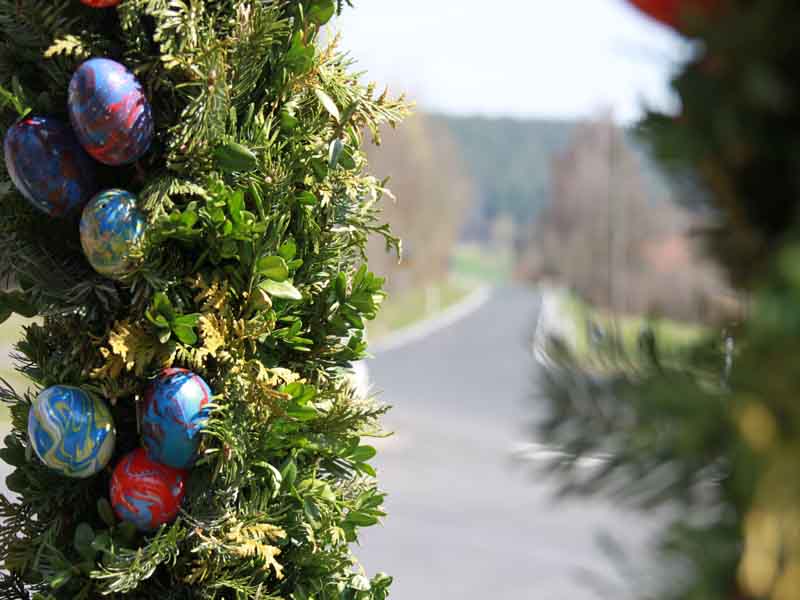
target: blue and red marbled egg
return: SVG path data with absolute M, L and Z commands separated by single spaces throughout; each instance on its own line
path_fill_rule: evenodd
M 82 3 L 88 6 L 95 8 L 103 8 L 112 7 L 118 5 L 122 0 L 81 0 Z
M 68 106 L 71 122 L 78 139 L 86 151 L 99 162 L 114 166 L 129 164 L 137 160 L 146 153 L 153 139 L 154 129 L 151 107 L 137 78 L 120 63 L 104 58 L 94 58 L 85 62 L 76 70 L 69 85 Z
M 144 444 L 151 458 L 164 464 L 177 468 L 188 468 L 195 462 L 200 439 L 200 432 L 205 428 L 209 414 L 212 393 L 207 383 L 199 376 L 185 369 L 165 369 L 148 388 L 145 399 L 145 409 L 142 426 Z
M 175 519 L 178 513 L 185 494 L 185 483 L 186 475 L 184 471 L 161 464 L 150 459 L 144 449 L 139 447 L 122 458 L 113 471 L 110 487 L 110 500 L 115 513 L 122 520 L 132 523 L 141 531 L 150 532 Z
M 84 391 L 76 387 L 57 385 L 41 391 L 30 407 L 28 421 L 28 436 L 34 451 L 47 466 L 69 477 L 82 478 L 90 477 L 104 468 L 113 454 L 116 436 L 112 416 L 106 404 L 101 399 L 93 399 Z
M 56 119 L 45 117 L 31 116 L 20 120 L 7 131 L 4 140 L 4 153 L 7 170 L 12 181 L 21 194 L 35 207 L 53 217 L 64 216 L 83 207 L 96 191 L 95 165 L 80 145 L 74 133 L 68 125 Z
M 139 261 L 141 246 L 145 236 L 146 219 L 136 206 L 136 196 L 126 191 L 115 188 L 98 193 L 84 208 L 80 224 L 80 239 L 86 257 L 96 271 L 108 277 L 118 278 L 132 271 Z

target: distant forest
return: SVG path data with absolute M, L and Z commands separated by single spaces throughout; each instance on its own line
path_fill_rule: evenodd
M 465 165 L 477 188 L 477 203 L 467 221 L 465 235 L 469 238 L 483 238 L 487 233 L 489 224 L 497 215 L 510 215 L 517 224 L 532 223 L 541 209 L 550 204 L 552 191 L 551 183 L 553 160 L 566 149 L 579 122 L 536 119 L 522 119 L 428 115 L 429 120 L 447 129 L 458 147 Z M 625 140 L 639 157 L 650 196 L 663 199 L 669 193 L 663 177 L 658 173 L 641 146 L 629 133 Z

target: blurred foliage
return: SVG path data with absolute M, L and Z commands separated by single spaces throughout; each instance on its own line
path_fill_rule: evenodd
M 567 493 L 605 493 L 669 521 L 660 538 L 660 582 L 631 592 L 634 597 L 692 600 L 789 600 L 800 597 L 800 378 L 796 364 L 800 353 L 800 156 L 800 43 L 800 5 L 791 0 L 728 0 L 719 13 L 687 30 L 697 41 L 694 55 L 673 81 L 683 107 L 679 116 L 650 114 L 640 126 L 641 133 L 677 177 L 692 182 L 681 201 L 714 218 L 706 236 L 708 251 L 749 299 L 743 321 L 710 332 L 702 340 L 680 350 L 670 349 L 654 335 L 643 342 L 634 361 L 620 345 L 596 351 L 617 361 L 615 374 L 599 378 L 587 373 L 561 343 L 550 347 L 555 366 L 546 373 L 550 414 L 539 430 L 545 439 L 564 448 L 566 456 L 552 466 Z M 604 456 L 597 470 L 575 469 L 577 456 Z

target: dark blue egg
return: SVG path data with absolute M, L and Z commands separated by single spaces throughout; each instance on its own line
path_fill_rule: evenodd
M 95 165 L 82 148 L 70 127 L 57 119 L 32 116 L 20 120 L 7 131 L 4 141 L 5 164 L 10 177 L 18 191 L 37 208 L 51 216 L 64 216 L 83 207 L 96 191 Z
M 83 63 L 74 73 L 69 86 L 68 108 L 72 124 L 79 141 L 87 152 L 98 161 L 113 166 L 123 165 L 136 161 L 146 153 L 152 141 L 154 129 L 151 107 L 138 80 L 131 72 L 118 62 L 103 58 L 93 58 Z

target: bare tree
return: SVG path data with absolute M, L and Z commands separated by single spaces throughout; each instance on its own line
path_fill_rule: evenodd
M 385 204 L 384 218 L 391 224 L 396 235 L 403 239 L 404 257 L 399 265 L 396 256 L 382 252 L 382 240 L 372 239 L 369 251 L 372 269 L 382 275 L 388 275 L 392 292 L 440 281 L 447 273 L 449 260 L 467 213 L 475 201 L 475 187 L 462 162 L 457 146 L 443 127 L 422 116 L 417 116 L 404 123 L 399 130 L 384 132 L 384 143 L 379 147 L 373 146 L 368 151 L 372 170 L 378 176 L 393 175 L 389 185 L 397 198 L 395 204 Z
M 537 277 L 544 273 L 554 275 L 594 304 L 619 312 L 656 313 L 679 318 L 702 319 L 709 317 L 716 300 L 726 291 L 722 278 L 710 262 L 702 259 L 690 238 L 689 231 L 700 219 L 666 198 L 653 198 L 641 160 L 621 131 L 609 117 L 578 126 L 567 150 L 553 160 L 553 202 L 540 214 L 525 261 L 530 277 Z

